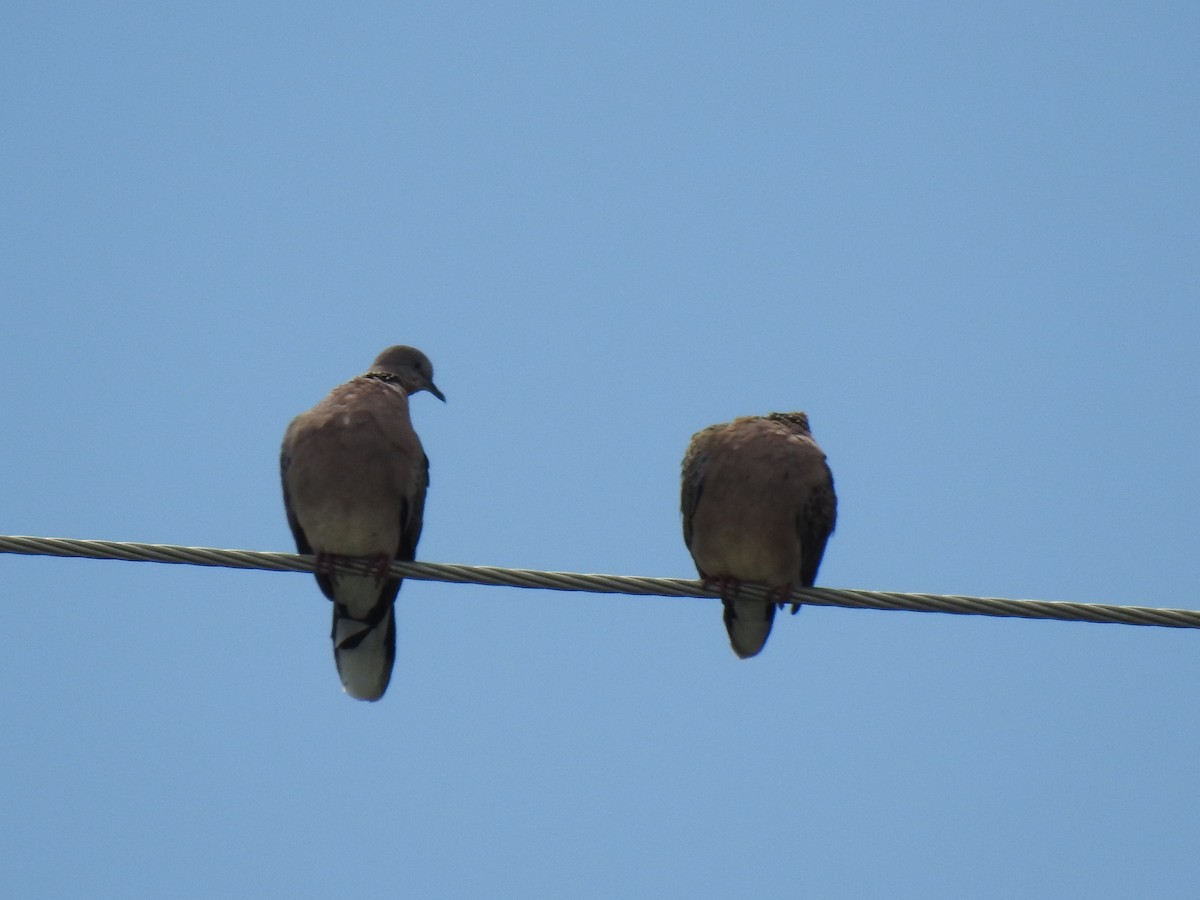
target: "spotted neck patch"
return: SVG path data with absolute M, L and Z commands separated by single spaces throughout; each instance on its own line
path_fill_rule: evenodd
M 403 383 L 400 377 L 392 373 L 384 372 L 378 372 L 375 371 L 366 373 L 363 377 L 370 379 L 381 381 L 385 383 L 398 385 L 403 387 Z

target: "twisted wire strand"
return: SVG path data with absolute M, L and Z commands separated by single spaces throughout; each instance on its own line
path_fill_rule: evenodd
M 825 588 L 802 588 L 794 590 L 788 601 L 843 608 L 945 613 L 1182 628 L 1200 628 L 1200 610 L 1067 602 Z M 417 580 L 582 592 L 702 598 L 717 597 L 717 591 L 691 579 L 575 573 L 427 562 L 394 562 L 389 574 Z M 313 572 L 317 558 L 298 554 L 145 543 L 22 536 L 0 536 L 0 553 L 151 562 L 272 571 Z M 372 560 L 339 558 L 330 561 L 332 570 L 361 574 L 372 572 Z M 743 585 L 739 597 L 766 600 L 769 592 L 761 586 Z

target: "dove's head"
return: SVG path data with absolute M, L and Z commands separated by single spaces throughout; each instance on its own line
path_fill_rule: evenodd
M 431 362 L 421 351 L 409 346 L 398 345 L 390 347 L 379 354 L 370 368 L 370 373 L 381 373 L 394 376 L 410 395 L 423 390 L 430 392 L 445 403 L 445 397 L 433 382 L 433 370 Z

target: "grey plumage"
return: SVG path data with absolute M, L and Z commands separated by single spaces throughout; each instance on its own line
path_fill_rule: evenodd
M 805 412 L 739 418 L 727 423 L 710 426 L 694 435 L 683 461 L 681 503 L 684 539 L 702 578 L 720 585 L 726 626 L 734 652 L 743 659 L 758 654 L 768 638 L 774 618 L 775 604 L 736 599 L 739 583 L 763 584 L 782 598 L 794 587 L 811 587 L 836 520 L 836 495 L 826 457 L 811 435 Z
M 332 636 L 336 664 L 346 693 L 358 699 L 377 700 L 384 694 L 390 679 L 395 653 L 394 603 L 402 580 L 383 576 L 392 560 L 412 561 L 421 532 L 428 479 L 428 460 L 409 417 L 409 396 L 424 389 L 445 400 L 433 381 L 432 365 L 424 354 L 412 347 L 392 346 L 378 356 L 368 372 L 337 387 L 310 411 L 298 415 L 287 428 L 281 450 L 281 472 L 285 510 L 299 552 L 318 556 L 317 583 L 333 604 Z M 366 557 L 374 561 L 371 575 L 332 574 L 329 561 L 338 557 Z

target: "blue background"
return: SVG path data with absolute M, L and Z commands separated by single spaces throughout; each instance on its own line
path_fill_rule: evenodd
M 692 432 L 739 415 L 805 409 L 837 477 L 841 517 L 819 580 L 832 586 L 1200 608 L 1200 166 L 1200 7 L 1190 3 L 295 4 L 5 4 L 0 11 L 2 533 L 291 550 L 278 487 L 277 450 L 286 422 L 397 342 L 430 355 L 449 404 L 418 394 L 413 415 L 433 465 L 421 558 L 437 561 L 690 578 L 678 517 L 678 464 Z M 0 894 L 16 897 L 1194 897 L 1199 879 L 1200 783 L 1195 776 L 1200 638 L 1191 631 L 811 608 L 779 621 L 763 656 L 736 660 L 713 601 L 570 594 L 410 582 L 400 594 L 398 662 L 389 695 L 373 706 L 342 696 L 328 646 L 329 608 L 310 576 L 1 556 L 5 649 L 0 655 Z

